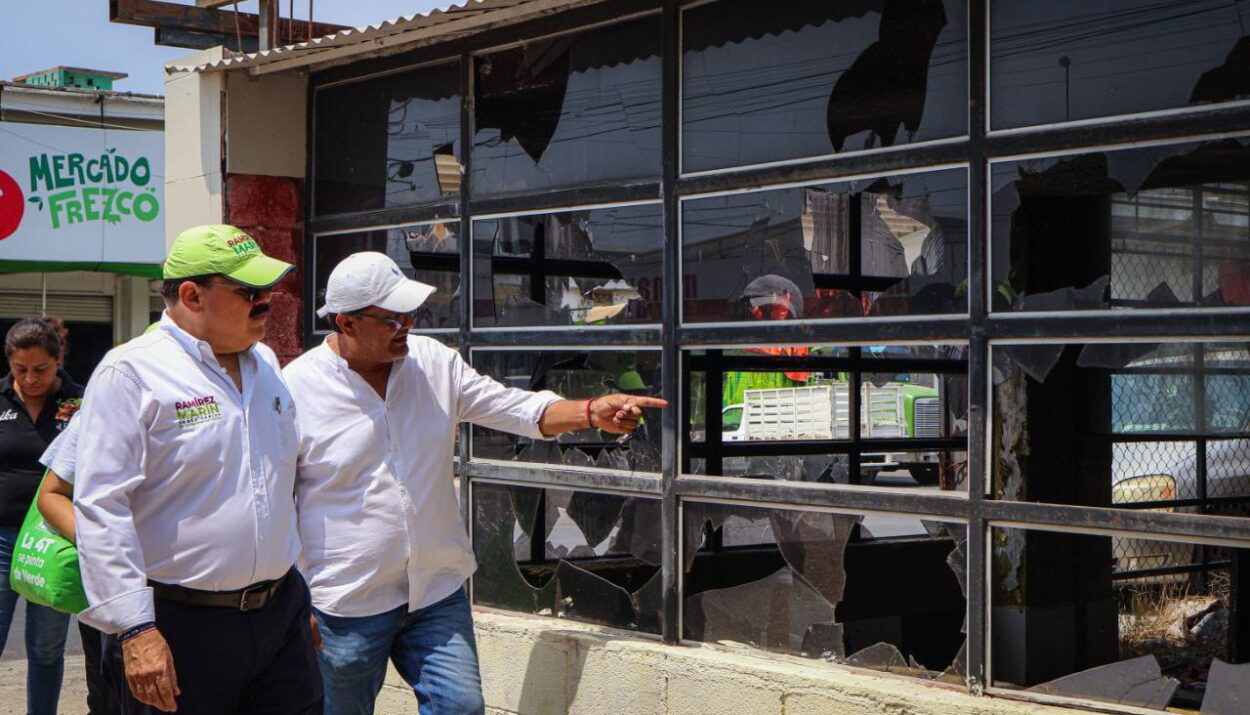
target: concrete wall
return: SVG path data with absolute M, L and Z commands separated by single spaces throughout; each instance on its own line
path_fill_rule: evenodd
M 307 106 L 307 81 L 305 76 L 281 74 L 252 77 L 243 72 L 237 71 L 226 74 L 225 88 L 227 95 L 227 126 L 226 171 L 232 174 L 246 174 L 298 178 L 303 178 L 305 173 Z
M 223 155 L 224 119 L 223 115 L 224 79 L 220 73 L 184 73 L 167 74 L 165 86 L 165 189 L 166 241 L 167 247 L 181 231 L 191 226 L 223 222 Z M 209 61 L 220 58 L 222 48 L 213 48 L 179 60 L 188 64 L 198 61 Z
M 226 223 L 239 227 L 256 239 L 267 255 L 296 264 L 297 270 L 275 288 L 265 341 L 285 363 L 302 352 L 302 320 L 304 211 L 303 207 L 305 155 L 306 79 L 298 75 L 272 75 L 255 79 L 244 72 L 173 73 L 166 81 L 166 195 L 167 243 L 189 226 L 207 223 Z M 198 61 L 212 60 L 220 48 L 198 54 Z
M 564 712 L 591 715 L 703 715 L 725 713 L 736 715 L 991 715 L 1072 715 L 1086 711 L 971 695 L 954 688 L 930 685 L 906 677 L 840 667 L 817 661 L 765 653 L 746 647 L 670 646 L 625 632 L 546 618 L 518 616 L 480 608 L 475 612 L 485 700 L 490 715 L 556 715 Z M 392 668 L 376 709 L 378 715 L 417 714 L 415 697 Z

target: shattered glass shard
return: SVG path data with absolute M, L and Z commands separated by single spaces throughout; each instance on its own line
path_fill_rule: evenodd
M 561 457 L 558 446 L 555 442 L 544 440 L 533 440 L 522 447 L 515 460 L 522 462 L 557 464 L 561 462 Z
M 577 448 L 572 448 L 563 450 L 560 462 L 566 466 L 585 467 L 595 467 L 595 460 L 590 457 L 587 453 Z
M 610 534 L 619 521 L 623 507 L 627 498 L 623 496 L 583 491 L 579 491 L 572 494 L 565 512 L 582 532 L 588 545 L 595 546 L 604 541 Z
M 609 581 L 567 561 L 560 561 L 556 569 L 555 577 L 544 590 L 544 597 L 551 597 L 546 603 L 551 604 L 555 615 L 622 628 L 636 627 L 637 618 L 632 597 L 626 590 Z
M 629 470 L 638 473 L 657 473 L 661 471 L 661 455 L 655 444 L 646 439 L 634 438 L 629 441 L 628 447 Z
M 1059 696 L 1084 698 L 1161 710 L 1169 704 L 1179 684 L 1178 680 L 1162 675 L 1158 661 L 1153 655 L 1145 655 L 1140 657 L 1096 667 L 1066 676 L 1029 688 L 1028 692 Z
M 658 569 L 647 583 L 633 593 L 631 597 L 637 617 L 637 628 L 645 632 L 660 633 L 663 618 L 662 585 L 662 573 Z
M 614 554 L 627 553 L 647 563 L 657 567 L 661 565 L 662 553 L 661 532 L 659 528 L 661 521 L 661 504 L 659 500 L 652 499 L 628 498 L 620 513 L 619 528 L 614 537 L 608 552 Z
M 772 532 L 787 563 L 829 602 L 835 604 L 842 600 L 846 582 L 846 573 L 844 569 L 844 551 L 855 526 L 862 517 L 827 513 L 773 510 L 769 515 Z
M 508 490 L 512 503 L 512 513 L 526 537 L 532 537 L 537 518 L 542 495 L 541 490 L 522 487 L 512 487 Z
M 1200 715 L 1241 715 L 1250 712 L 1250 664 L 1231 665 L 1217 658 L 1213 658 L 1211 663 L 1208 677 L 1205 697 L 1203 698 Z
M 863 649 L 845 658 L 844 663 L 848 665 L 893 673 L 924 677 L 929 677 L 929 671 L 913 659 L 906 659 L 896 646 L 889 643 L 881 642 Z
M 941 682 L 963 685 L 967 682 L 967 643 L 965 641 L 951 664 L 939 675 L 935 679 Z
M 790 568 L 785 566 L 769 576 L 740 586 L 705 591 L 686 599 L 684 623 L 690 637 L 706 642 L 731 641 L 751 644 L 762 648 L 792 652 L 806 652 L 817 655 L 827 652 L 837 654 L 842 651 L 841 627 L 835 623 L 834 607 Z

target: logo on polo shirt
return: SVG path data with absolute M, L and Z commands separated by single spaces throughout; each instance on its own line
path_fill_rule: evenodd
M 180 427 L 184 428 L 219 420 L 222 416 L 220 408 L 216 402 L 215 396 L 209 395 L 184 401 L 177 401 L 175 405 L 177 421 Z
M 0 422 L 15 420 L 18 418 L 18 412 L 13 409 L 8 409 L 1 413 L 0 414 Z
M 81 406 L 82 398 L 66 398 L 57 401 L 57 410 L 54 419 L 56 421 L 58 430 L 63 430 L 66 426 L 71 418 L 77 413 Z

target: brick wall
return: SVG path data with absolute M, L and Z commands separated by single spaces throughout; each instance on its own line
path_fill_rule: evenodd
M 265 253 L 276 258 L 295 264 L 297 269 L 276 286 L 272 299 L 272 312 L 267 324 L 265 343 L 271 347 L 284 364 L 302 353 L 303 273 L 305 265 L 303 254 L 303 181 L 293 178 L 228 173 L 225 184 L 225 221 L 243 230 L 256 239 Z

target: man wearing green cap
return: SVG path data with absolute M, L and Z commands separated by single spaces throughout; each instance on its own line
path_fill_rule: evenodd
M 103 656 L 105 673 L 127 697 L 128 712 L 146 706 L 183 713 L 321 713 L 322 692 L 310 627 L 308 588 L 293 566 L 299 551 L 293 495 L 298 446 L 291 399 L 273 352 L 262 344 L 271 288 L 294 267 L 264 255 L 254 240 L 233 226 L 211 225 L 185 230 L 169 249 L 162 292 L 167 308 L 156 330 L 110 351 L 94 373 L 78 420 L 82 420 L 74 507 L 83 580 L 90 606 L 79 619 L 107 634 Z

